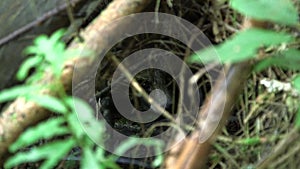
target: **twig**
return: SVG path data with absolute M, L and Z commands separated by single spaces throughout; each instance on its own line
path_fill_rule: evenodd
M 70 3 L 66 3 L 63 4 L 58 7 L 51 10 L 47 12 L 35 20 L 20 28 L 11 33 L 4 37 L 5 38 L 0 39 L 0 47 L 4 45 L 12 40 L 13 40 L 19 36 L 20 35 L 29 31 L 34 27 L 37 26 L 51 17 L 55 15 L 68 8 L 68 5 L 70 4 L 74 5 L 84 0 L 70 0 Z
M 132 79 L 132 85 L 150 105 L 153 105 L 155 109 L 159 111 L 159 113 L 160 113 L 172 122 L 175 123 L 176 123 L 176 121 L 169 112 L 162 108 L 153 98 L 149 96 L 146 92 L 133 77 L 129 71 L 125 68 L 123 64 L 120 63 L 118 59 L 117 59 L 115 55 L 112 55 L 112 59 L 119 67 L 128 79 Z

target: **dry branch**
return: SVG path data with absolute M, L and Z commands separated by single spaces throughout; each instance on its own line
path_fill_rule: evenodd
M 114 26 L 109 29 L 102 29 L 116 19 L 130 14 L 139 12 L 150 2 L 147 0 L 115 0 L 94 20 L 92 24 L 87 27 L 81 34 L 81 35 L 85 41 L 82 43 L 78 43 L 76 42 L 71 44 L 68 49 L 85 50 L 87 49 L 96 52 L 94 53 L 99 53 L 106 48 L 106 40 L 103 36 L 113 37 L 115 34 L 115 30 Z M 22 132 L 27 128 L 49 117 L 51 113 L 35 104 L 35 103 L 23 101 L 25 99 L 19 98 L 9 105 L 9 107 L 0 115 L 0 166 L 2 166 L 4 162 L 8 155 L 8 149 L 9 145 L 13 143 Z M 74 59 L 68 61 L 65 65 L 61 79 L 63 84 L 64 84 L 65 90 L 69 91 L 71 89 L 73 70 L 75 64 L 80 62 L 80 67 L 83 69 L 89 66 L 92 61 L 93 63 L 95 56 L 92 57 L 85 58 L 79 57 L 74 57 Z M 44 76 L 43 82 L 51 83 L 51 77 Z M 57 94 L 50 91 L 46 91 L 47 94 L 55 95 Z M 124 22 L 124 25 L 118 25 L 118 28 L 126 26 Z

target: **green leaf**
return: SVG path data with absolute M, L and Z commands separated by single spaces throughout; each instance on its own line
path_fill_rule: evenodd
M 42 146 L 34 148 L 27 152 L 20 152 L 15 155 L 7 160 L 5 164 L 5 168 L 10 168 L 17 165 L 24 163 L 33 162 L 39 161 L 45 159 L 44 163 L 39 167 L 42 169 L 49 169 L 54 167 L 59 161 L 61 159 L 66 155 L 75 144 L 75 141 L 72 139 L 68 139 L 66 140 L 57 141 L 50 143 L 48 143 Z
M 83 137 L 85 134 L 85 133 L 79 121 L 75 112 L 73 112 L 67 116 L 67 120 L 71 130 L 75 137 L 79 139 Z
M 32 101 L 33 101 L 39 105 L 51 111 L 64 114 L 68 112 L 68 109 L 62 101 L 55 97 L 47 95 L 29 95 L 25 98 Z
M 238 141 L 240 144 L 248 145 L 252 146 L 250 145 L 256 145 L 260 143 L 261 143 L 261 139 L 258 137 L 254 137 L 250 138 L 242 139 Z
M 300 108 L 299 106 L 296 116 L 296 122 L 295 123 L 296 127 L 300 128 Z
M 156 168 L 160 166 L 163 162 L 164 161 L 164 157 L 163 157 L 162 153 L 158 155 L 157 155 L 154 161 L 152 162 L 152 166 Z
M 27 86 L 23 85 L 21 86 L 16 86 L 12 88 L 8 89 L 6 89 L 0 92 L 0 103 L 3 102 L 9 101 L 13 100 L 18 97 L 24 96 L 29 93 L 38 89 L 37 88 L 36 86 Z
M 42 57 L 32 57 L 27 59 L 23 62 L 23 63 L 19 69 L 17 73 L 17 79 L 21 81 L 22 80 L 24 80 L 27 76 L 30 69 L 33 68 L 41 63 L 42 59 Z
M 63 55 L 64 55 L 65 48 L 65 44 L 63 42 L 57 41 L 59 42 L 54 42 L 56 43 L 52 44 L 51 48 L 52 52 L 50 54 L 49 52 L 49 57 L 46 58 L 49 59 L 49 62 L 54 63 L 58 61 L 63 61 L 64 59 Z M 64 64 L 62 63 L 60 62 L 60 64 Z
M 100 169 L 99 165 L 97 161 L 96 157 L 93 152 L 90 148 L 84 148 L 83 151 L 83 155 L 81 163 L 81 168 L 84 169 Z
M 113 154 L 112 154 L 107 157 L 105 157 L 106 152 L 105 151 L 102 147 L 98 146 L 96 150 L 96 154 L 95 155 L 98 160 L 99 162 L 100 160 L 100 165 L 101 169 L 103 168 L 104 169 L 108 168 L 113 169 L 121 169 L 116 163 L 116 161 L 118 157 Z
M 267 58 L 261 61 L 255 66 L 254 71 L 259 72 L 270 66 L 275 66 L 279 67 L 283 69 L 290 70 L 300 70 L 300 51 L 295 49 L 288 49 L 288 50 L 281 52 L 272 57 Z
M 223 63 L 233 63 L 243 61 L 249 59 L 254 58 L 256 53 L 258 49 L 265 46 L 278 45 L 282 43 L 286 43 L 291 41 L 294 39 L 288 34 L 275 32 L 273 31 L 253 28 L 242 31 L 238 33 L 230 39 L 223 43 L 215 47 L 210 47 L 200 51 L 196 52 L 196 54 L 192 55 L 189 60 L 191 62 L 199 62 L 206 63 L 219 60 Z
M 51 57 L 55 59 L 49 60 L 50 64 L 51 62 L 52 69 L 54 73 L 57 76 L 55 77 L 59 77 L 62 71 L 64 62 L 65 61 L 64 57 L 65 49 L 65 44 L 61 42 L 57 42 L 53 47 L 53 53 L 54 57 Z
M 65 44 L 61 41 L 60 40 L 63 34 L 64 34 L 64 30 L 62 29 L 60 29 L 52 34 L 51 37 L 47 40 L 48 42 L 46 43 L 49 43 L 48 48 L 44 48 L 46 49 L 42 51 L 45 51 L 46 58 L 52 65 L 57 62 L 55 61 L 61 61 L 59 62 L 61 65 L 64 59 L 63 56 L 63 53 L 65 49 Z M 44 47 L 43 45 L 42 47 Z M 46 52 L 47 51 L 49 52 Z
M 77 98 L 73 98 L 73 101 L 72 99 L 68 99 L 67 102 L 68 104 L 74 112 L 76 112 L 78 118 L 81 124 L 81 125 L 87 134 L 92 140 L 98 144 L 102 144 L 103 142 L 103 140 L 102 139 L 104 134 L 105 128 L 104 124 L 101 122 L 96 120 L 94 115 L 94 111 L 92 109 L 88 104 L 81 100 Z
M 43 46 L 49 44 L 47 43 L 48 41 L 48 37 L 45 35 L 41 35 L 37 37 L 34 41 L 34 46 L 38 46 L 36 47 L 40 46 Z M 34 53 L 36 53 L 35 51 Z
M 297 25 L 298 23 L 298 14 L 297 10 L 293 4 L 290 0 L 237 0 L 231 0 L 230 4 L 232 8 L 249 17 L 259 20 L 264 20 L 287 25 Z
M 50 146 L 48 147 L 53 148 L 51 153 L 48 154 L 48 158 L 47 159 L 42 165 L 40 168 L 43 169 L 51 169 L 58 164 L 59 161 L 68 154 L 68 153 L 76 144 L 75 140 L 71 139 L 69 139 L 67 140 L 57 141 L 56 144 Z
M 300 75 L 297 75 L 297 76 L 293 78 L 292 83 L 293 87 L 298 90 L 299 93 L 300 91 Z
M 36 67 L 36 72 L 31 76 L 35 77 L 31 78 L 30 83 L 35 81 L 40 77 L 35 75 L 40 74 L 40 72 L 46 72 L 43 70 L 50 68 L 54 76 L 58 78 L 61 74 L 62 72 L 63 64 L 66 58 L 65 49 L 66 45 L 61 41 L 60 40 L 64 32 L 64 30 L 59 30 L 54 33 L 53 33 L 51 37 L 48 38 L 46 35 L 42 35 L 38 37 L 34 40 L 34 45 L 26 48 L 25 51 L 26 54 L 34 54 L 36 59 L 40 59 L 39 63 L 38 61 L 33 59 L 29 60 L 24 63 L 24 67 L 20 73 L 18 74 L 18 78 L 23 79 L 27 76 L 28 72 L 29 69 L 34 66 Z
M 24 53 L 26 54 L 30 54 L 28 55 L 32 54 L 36 54 L 34 55 L 39 54 L 41 53 L 38 47 L 36 46 L 29 46 L 25 48 Z
M 56 31 L 51 35 L 51 36 L 49 40 L 50 40 L 50 41 L 55 43 L 60 42 L 60 40 L 64 34 L 65 33 L 65 29 L 60 29 Z
M 54 137 L 52 136 L 57 136 L 67 134 L 68 132 L 68 128 L 64 126 L 62 126 L 65 121 L 63 118 L 53 118 L 45 122 L 39 124 L 35 127 L 32 127 L 24 132 L 17 140 L 15 143 L 10 146 L 9 150 L 12 152 L 14 152 L 21 148 L 28 146 L 35 143 L 36 142 L 41 139 L 48 139 Z

